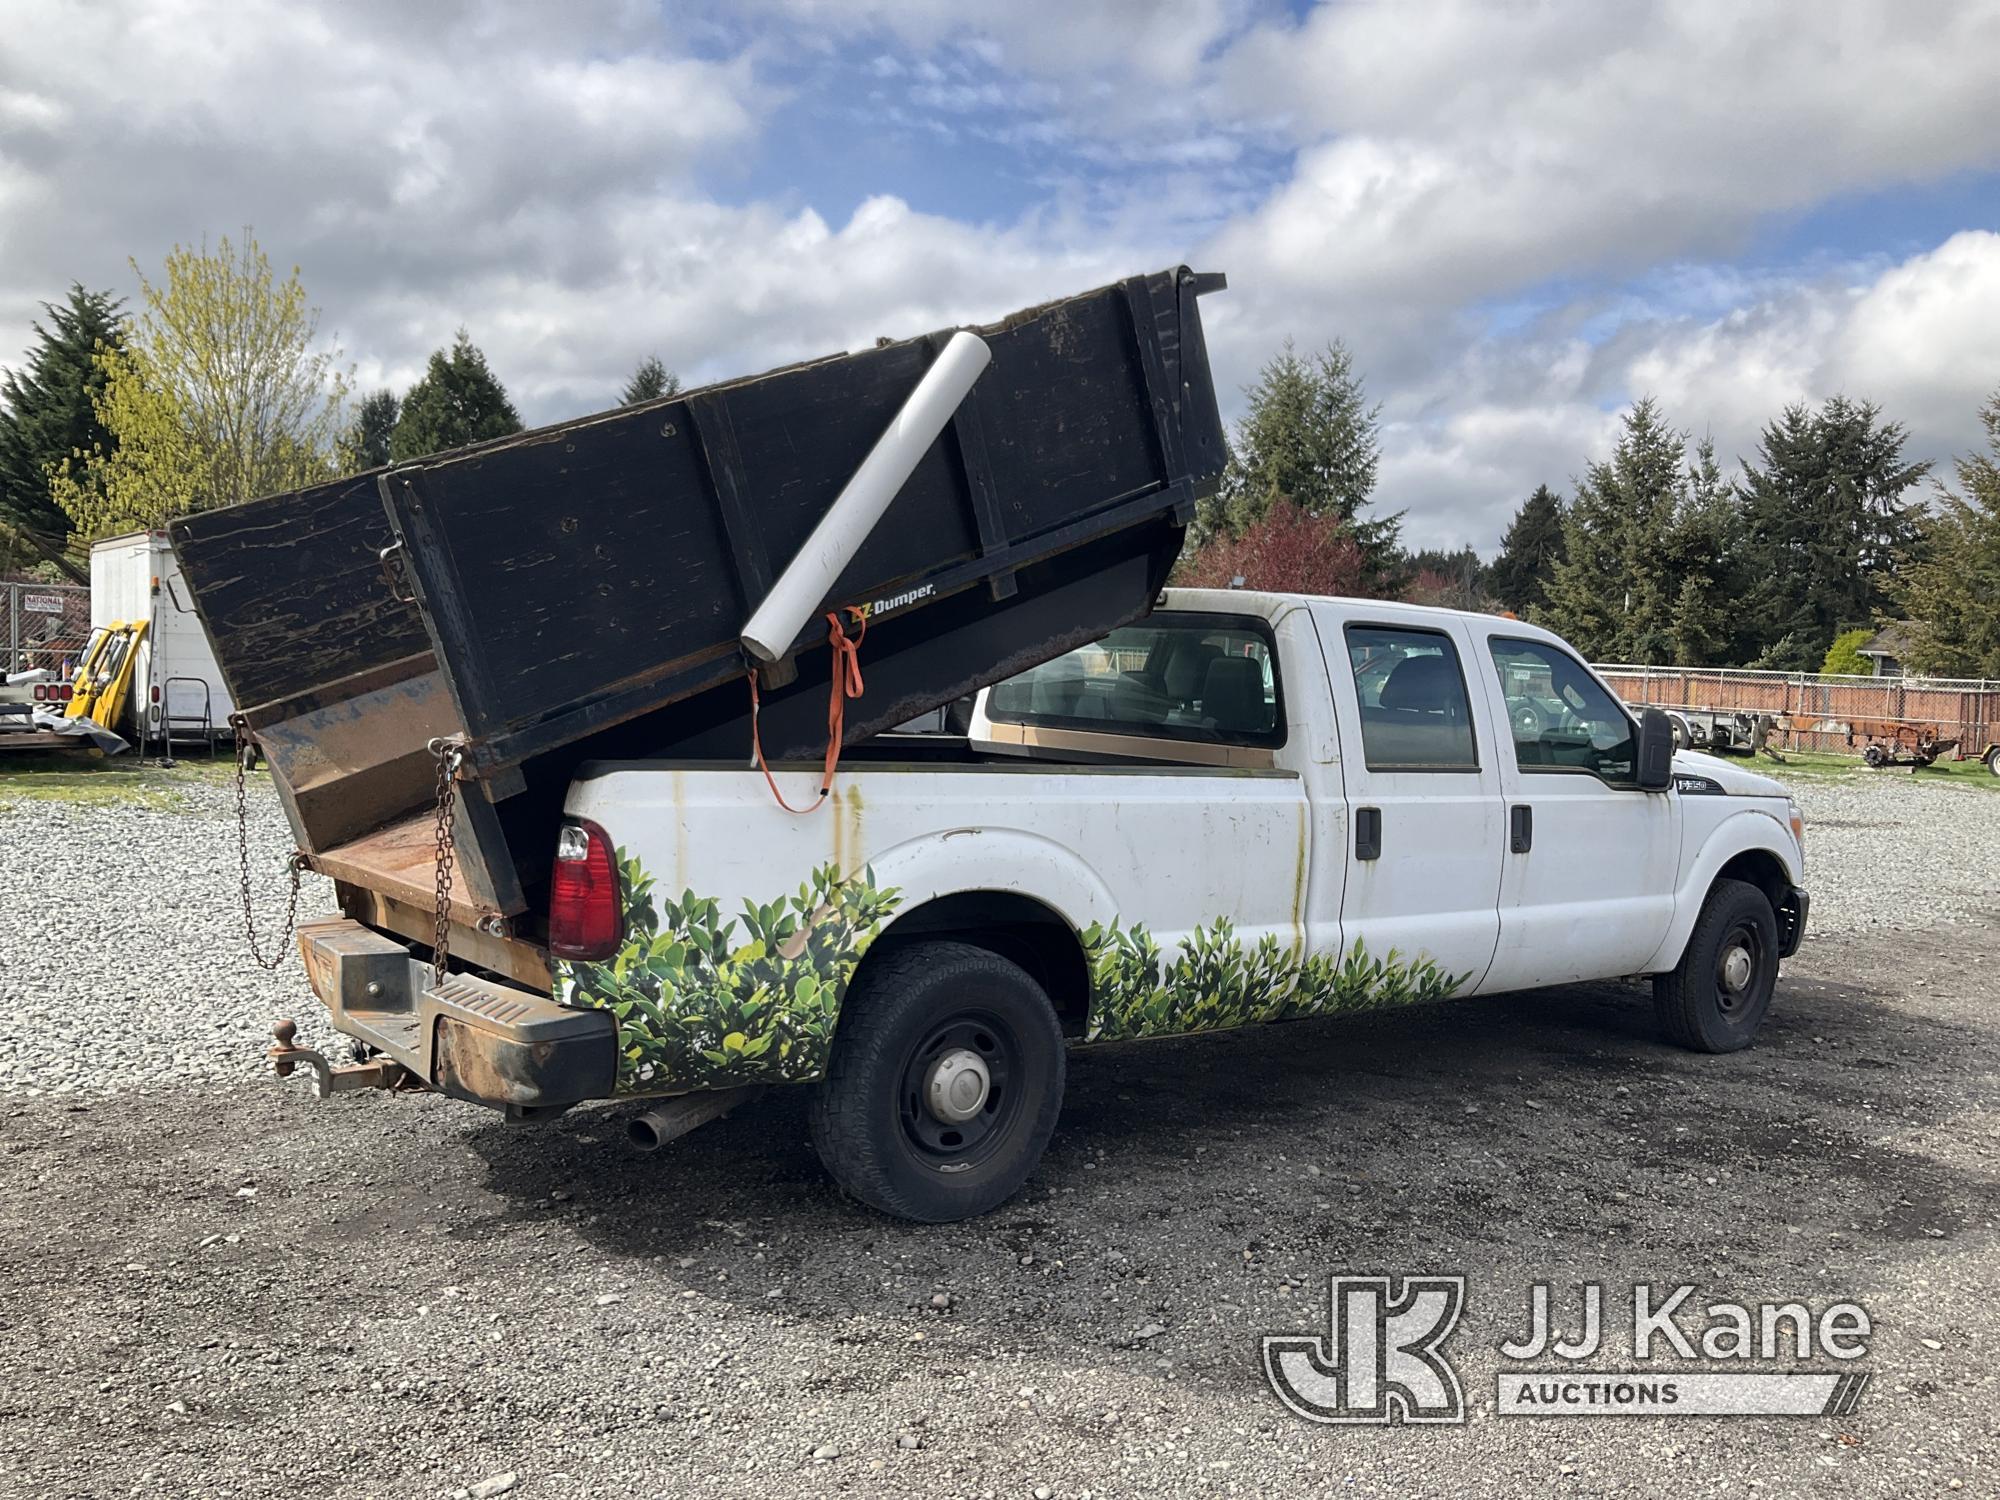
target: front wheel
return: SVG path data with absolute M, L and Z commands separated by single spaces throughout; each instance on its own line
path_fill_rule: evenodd
M 2000 744 L 1988 749 L 1985 760 L 1989 773 L 1996 777 L 2000 777 Z
M 830 1067 L 814 1089 L 808 1115 L 812 1143 L 828 1171 L 848 1194 L 882 1212 L 922 1222 L 944 1222 L 983 1214 L 1015 1194 L 1038 1162 L 1057 1123 L 1067 1061 L 1059 1023 L 1046 994 L 1021 968 L 996 954 L 968 944 L 939 939 L 884 953 L 862 967 L 845 1002 Z
M 1655 1010 L 1667 1038 L 1691 1050 L 1718 1053 L 1740 1050 L 1751 1042 L 1769 1007 L 1778 971 L 1778 935 L 1775 912 L 1762 890 L 1746 882 L 1724 878 L 1712 888 L 1676 969 L 1654 979 Z

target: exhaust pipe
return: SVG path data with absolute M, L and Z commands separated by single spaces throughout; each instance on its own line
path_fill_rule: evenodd
M 670 1099 L 646 1110 L 629 1121 L 627 1128 L 628 1141 L 640 1152 L 651 1153 L 702 1125 L 730 1113 L 733 1109 L 758 1097 L 765 1091 L 763 1086 L 747 1086 L 734 1089 L 702 1092 Z

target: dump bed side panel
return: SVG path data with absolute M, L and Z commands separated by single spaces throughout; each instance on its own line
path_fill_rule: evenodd
M 912 391 L 943 341 L 942 334 L 847 355 L 397 469 L 383 479 L 384 500 L 440 666 L 460 707 L 477 771 L 509 766 L 743 675 L 736 634 Z M 838 583 L 829 607 L 896 598 L 913 613 L 968 590 L 986 590 L 995 609 L 1012 596 L 1022 567 L 1114 532 L 1151 528 L 1163 535 L 1132 539 L 1126 555 L 1177 549 L 1179 525 L 1220 472 L 1224 449 L 1195 309 L 1200 279 L 1175 271 L 1103 288 L 980 330 L 993 361 Z M 796 647 L 818 648 L 826 628 L 815 618 Z M 1005 646 L 1009 660 L 1040 645 L 1023 640 Z
M 375 474 L 369 473 L 242 505 L 176 519 L 168 531 L 232 700 L 247 710 L 429 652 L 429 640 L 413 604 L 395 598 L 378 556 L 393 538 L 379 499 Z

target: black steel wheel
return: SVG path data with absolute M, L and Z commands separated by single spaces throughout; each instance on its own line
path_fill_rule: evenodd
M 939 939 L 901 947 L 865 962 L 844 1003 L 828 1073 L 815 1087 L 808 1118 L 814 1146 L 828 1171 L 851 1196 L 886 1213 L 926 1222 L 954 1221 L 990 1210 L 1018 1190 L 1039 1160 L 1057 1122 L 1067 1060 L 1059 1023 L 1045 993 L 1023 970 L 988 949 Z
M 1738 1050 L 1750 1044 L 1768 1009 L 1778 973 L 1778 934 L 1775 912 L 1762 889 L 1742 881 L 1723 879 L 1714 884 L 1674 971 L 1654 977 L 1655 1014 L 1668 1038 L 1689 1049 L 1717 1053 Z
M 914 1151 L 958 1170 L 979 1163 L 1004 1145 L 1019 1113 L 1023 1093 L 1013 1085 L 1024 1069 L 1020 1040 L 1006 1020 L 986 1009 L 972 1009 L 941 1019 L 908 1054 L 900 1092 L 900 1119 L 906 1143 Z

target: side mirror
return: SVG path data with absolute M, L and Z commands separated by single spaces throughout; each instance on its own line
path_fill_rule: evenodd
M 1672 785 L 1672 759 L 1675 749 L 1672 722 L 1661 709 L 1650 707 L 1643 710 L 1639 720 L 1636 753 L 1637 768 L 1636 783 L 1640 790 L 1650 792 L 1665 791 Z

